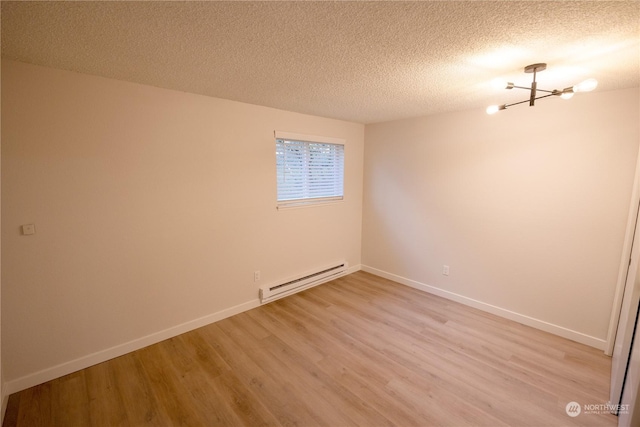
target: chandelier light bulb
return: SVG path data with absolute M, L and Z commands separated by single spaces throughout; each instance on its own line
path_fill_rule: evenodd
M 588 92 L 593 90 L 597 87 L 598 83 L 596 79 L 592 78 L 590 78 L 574 86 L 573 87 L 573 92 Z
M 487 106 L 486 113 L 490 115 L 494 114 L 499 111 L 502 110 L 506 109 L 506 105 L 499 105 L 501 106 L 496 105 L 492 105 L 488 107 Z
M 563 90 L 561 95 L 560 96 L 561 98 L 566 100 L 570 99 L 574 96 L 574 92 L 572 88 L 568 88 Z
M 497 78 L 493 80 L 492 79 L 491 84 L 492 88 L 497 89 L 512 89 L 515 85 L 512 83 L 499 78 Z

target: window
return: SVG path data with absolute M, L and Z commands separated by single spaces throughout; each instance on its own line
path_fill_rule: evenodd
M 344 154 L 344 140 L 332 138 L 276 132 L 277 195 L 278 207 L 296 206 L 322 202 L 334 201 L 343 199 Z

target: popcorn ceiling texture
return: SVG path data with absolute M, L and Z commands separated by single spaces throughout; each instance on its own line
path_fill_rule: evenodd
M 9 59 L 309 114 L 364 123 L 378 122 L 464 109 L 478 109 L 481 114 L 487 105 L 524 100 L 528 95 L 525 91 L 492 89 L 490 82 L 497 76 L 528 87 L 532 76 L 523 72 L 524 65 L 539 62 L 548 62 L 548 69 L 537 76 L 540 89 L 563 89 L 591 76 L 600 80 L 599 91 L 639 86 L 640 82 L 640 2 L 601 2 L 482 2 L 478 1 L 442 2 L 9 2 L 2 1 L 2 54 Z M 541 102 L 567 102 L 556 99 Z

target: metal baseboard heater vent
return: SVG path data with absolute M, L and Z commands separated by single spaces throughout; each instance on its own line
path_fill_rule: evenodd
M 328 267 L 288 280 L 283 283 L 261 286 L 259 292 L 260 303 L 263 304 L 273 301 L 334 279 L 346 273 L 348 266 L 348 262 L 340 262 Z

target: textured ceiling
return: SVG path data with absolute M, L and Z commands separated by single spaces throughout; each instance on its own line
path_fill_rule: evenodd
M 532 77 L 522 71 L 525 64 L 548 62 L 548 69 L 538 75 L 539 88 L 561 89 L 591 76 L 600 80 L 598 91 L 640 86 L 640 1 L 592 2 L 479 1 L 407 2 L 163 2 L 2 2 L 2 53 L 4 57 L 30 63 L 316 115 L 366 123 L 370 123 L 464 109 L 484 109 L 487 105 L 527 99 L 526 91 L 492 89 L 490 82 L 498 76 L 527 87 Z

